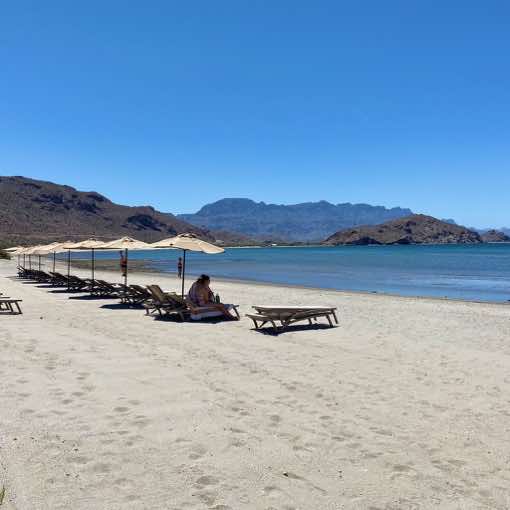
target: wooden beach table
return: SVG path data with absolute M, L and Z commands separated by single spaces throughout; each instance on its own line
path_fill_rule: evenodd
M 313 320 L 317 321 L 318 317 L 325 317 L 328 321 L 330 326 L 333 327 L 332 316 L 336 324 L 338 324 L 336 312 L 336 307 L 310 306 L 253 306 L 257 313 L 255 314 L 246 314 L 254 323 L 256 330 L 262 328 L 265 324 L 270 323 L 276 332 L 285 330 L 291 324 L 302 321 L 307 321 L 311 325 Z

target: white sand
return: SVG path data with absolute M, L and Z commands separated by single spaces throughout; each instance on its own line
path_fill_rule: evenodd
M 225 300 L 237 302 L 245 314 L 253 304 L 289 303 L 333 305 L 339 307 L 339 328 L 293 330 L 277 337 L 253 331 L 249 319 L 213 324 L 162 322 L 145 316 L 142 310 L 116 309 L 116 300 L 85 300 L 5 278 L 13 274 L 14 264 L 0 261 L 0 291 L 23 300 L 24 316 L 0 316 L 0 486 L 7 488 L 2 509 L 36 510 L 41 509 L 217 509 L 506 509 L 510 508 L 510 306 L 356 294 L 223 282 L 213 285 Z M 175 280 L 157 275 L 132 275 L 132 283 L 160 282 L 165 289 L 178 289 Z

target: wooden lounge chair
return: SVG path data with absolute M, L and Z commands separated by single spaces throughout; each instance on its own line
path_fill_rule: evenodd
M 336 307 L 308 307 L 286 306 L 253 306 L 257 313 L 247 315 L 254 323 L 256 330 L 261 328 L 269 322 L 277 333 L 286 329 L 290 325 L 302 321 L 307 321 L 311 325 L 320 317 L 325 317 L 332 328 L 334 325 L 331 319 L 332 317 L 337 325 Z
M 122 285 L 122 289 L 119 290 L 119 296 L 122 304 L 139 305 L 147 301 L 152 299 L 152 295 L 148 291 L 142 287 L 137 285 L 128 285 L 126 286 Z
M 189 313 L 187 306 L 177 302 L 171 294 L 166 293 L 157 285 L 150 285 L 146 287 L 152 297 L 151 301 L 144 303 L 147 315 L 156 312 L 161 316 L 164 315 L 178 315 L 183 322 Z
M 68 282 L 68 277 L 57 272 L 50 272 L 48 273 L 52 276 L 51 285 L 53 286 L 62 287 L 67 286 Z
M 23 314 L 19 303 L 23 301 L 20 299 L 13 299 L 2 296 L 0 296 L 0 311 L 7 311 L 13 314 Z
M 200 320 L 207 318 L 222 317 L 223 313 L 212 307 L 196 307 L 180 296 L 174 293 L 166 293 L 157 285 L 151 285 L 146 287 L 153 297 L 152 301 L 148 303 L 144 303 L 144 307 L 146 308 L 147 314 L 157 312 L 161 315 L 165 314 L 170 315 L 174 314 L 179 316 L 180 319 L 184 321 L 185 319 Z M 239 318 L 237 306 L 231 304 L 229 309 L 233 309 Z
M 183 298 L 179 295 L 174 293 L 170 293 L 169 296 L 177 302 L 188 308 L 191 320 L 201 320 L 207 318 L 221 317 L 224 314 L 216 309 L 216 308 L 208 306 L 198 306 L 193 303 L 187 298 Z M 239 320 L 240 316 L 238 310 L 238 305 L 228 304 L 223 305 L 226 307 L 228 311 L 233 311 L 236 315 Z
M 128 286 L 129 290 L 124 297 L 121 297 L 121 302 L 127 302 L 133 304 L 142 304 L 150 302 L 153 298 L 150 292 L 145 288 L 139 285 L 132 284 Z
M 120 297 L 124 288 L 122 285 L 109 283 L 103 280 L 94 280 L 94 287 L 90 288 L 90 292 L 94 295 L 105 297 Z

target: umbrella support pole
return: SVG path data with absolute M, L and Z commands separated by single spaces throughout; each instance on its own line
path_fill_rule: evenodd
M 186 260 L 186 250 L 183 250 L 183 263 L 181 279 L 181 297 L 184 299 L 185 276 Z
M 68 265 L 67 277 L 68 279 L 67 286 L 68 292 L 70 289 L 70 280 L 69 282 L 70 275 L 70 271 L 71 253 L 69 249 L 68 252 Z
M 124 279 L 124 285 L 127 286 L 127 282 L 128 264 L 128 250 L 129 249 L 125 248 L 125 260 Z
M 93 247 L 92 250 L 92 289 L 94 289 L 95 281 L 95 251 Z
M 53 255 L 53 273 L 55 273 L 56 257 L 56 252 L 54 252 Z

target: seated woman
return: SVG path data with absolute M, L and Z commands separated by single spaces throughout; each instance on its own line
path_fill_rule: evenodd
M 206 307 L 211 309 L 220 311 L 224 316 L 226 318 L 230 320 L 238 320 L 238 318 L 232 315 L 225 304 L 215 302 L 214 295 L 209 286 L 210 284 L 210 277 L 203 274 L 194 282 L 189 291 L 187 297 L 188 301 L 198 307 Z

